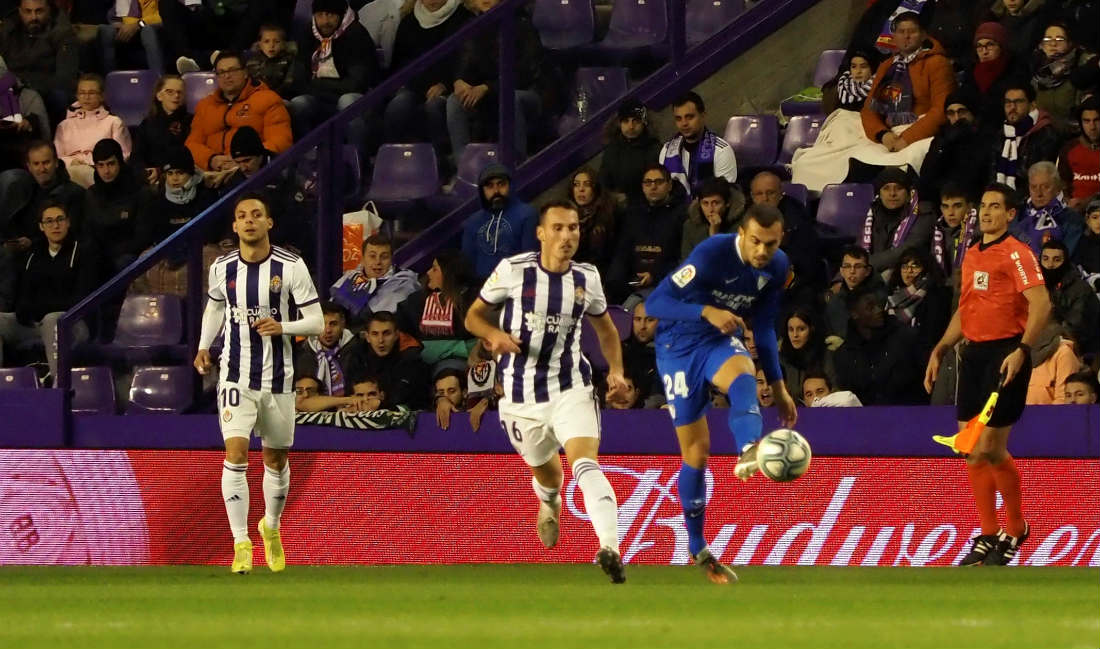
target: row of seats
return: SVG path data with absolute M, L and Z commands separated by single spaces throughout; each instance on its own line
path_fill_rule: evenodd
M 125 411 L 127 415 L 142 414 L 182 414 L 192 407 L 194 400 L 194 370 L 189 366 L 167 366 L 140 367 L 135 369 L 129 392 L 129 401 Z M 72 412 L 78 414 L 91 414 L 114 415 L 116 411 L 115 387 L 110 366 L 72 368 Z M 40 387 L 35 370 L 29 367 L 0 368 L 0 389 L 36 389 Z

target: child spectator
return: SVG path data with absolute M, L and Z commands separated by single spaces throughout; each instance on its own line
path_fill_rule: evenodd
M 111 114 L 103 104 L 104 80 L 99 75 L 87 73 L 80 76 L 77 85 L 77 102 L 70 107 L 66 117 L 58 126 L 54 141 L 59 157 L 65 164 L 72 181 L 86 189 L 94 182 L 94 170 L 92 158 L 92 150 L 96 143 L 105 138 L 114 139 L 121 145 L 124 156 L 128 160 L 131 149 L 131 141 L 129 131 L 118 116 Z
M 258 40 L 246 54 L 246 66 L 249 74 L 253 79 L 261 81 L 285 99 L 291 99 L 295 94 L 292 89 L 295 80 L 294 64 L 297 53 L 297 44 L 287 41 L 285 29 L 280 26 L 272 24 L 265 24 L 260 27 Z

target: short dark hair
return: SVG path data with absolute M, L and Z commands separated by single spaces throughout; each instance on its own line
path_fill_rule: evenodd
M 392 241 L 388 236 L 380 232 L 376 232 L 365 239 L 361 248 L 361 250 L 364 254 L 367 246 L 388 247 L 392 250 L 393 246 Z
M 807 370 L 802 379 L 802 389 L 804 390 L 805 381 L 812 379 L 817 379 L 824 380 L 826 387 L 832 390 L 833 388 L 832 382 L 828 375 L 824 371 L 819 368 L 814 367 Z
M 868 296 L 870 296 L 879 301 L 880 303 L 885 301 L 883 297 L 875 287 L 871 286 L 869 282 L 865 282 L 851 289 L 845 297 L 845 304 L 849 312 L 853 309 L 858 302 Z
M 660 171 L 665 179 L 666 180 L 671 180 L 671 172 L 664 164 L 657 162 L 651 162 L 646 164 L 642 172 L 642 178 L 644 179 L 645 175 L 652 171 Z
M 59 158 L 54 142 L 41 139 L 34 139 L 27 143 L 26 147 L 24 150 L 24 163 L 29 162 L 29 156 L 31 152 L 44 148 L 48 148 L 53 154 L 55 158 Z
M 897 27 L 903 22 L 914 22 L 922 31 L 924 27 L 921 22 L 920 14 L 912 11 L 906 11 L 897 15 L 891 22 L 891 31 L 896 31 Z
M 340 314 L 346 321 L 347 317 L 347 310 L 341 305 L 333 301 L 325 300 L 320 303 L 323 315 L 334 314 Z
M 855 259 L 860 259 L 869 262 L 870 258 L 870 254 L 866 249 L 854 244 L 849 244 L 851 245 L 844 246 L 841 251 L 841 260 L 844 257 L 851 257 Z
M 1024 92 L 1029 102 L 1034 102 L 1037 96 L 1036 90 L 1027 79 L 1010 78 L 1008 83 L 1003 87 L 1002 101 L 1009 91 L 1018 90 Z
M 972 202 L 972 197 L 970 192 L 963 188 L 961 184 L 953 180 L 949 180 L 944 183 L 940 190 L 940 196 L 941 200 L 948 197 L 955 198 L 959 197 L 963 198 L 969 202 Z
M 266 32 L 276 32 L 281 34 L 284 39 L 286 38 L 287 34 L 286 30 L 283 26 L 273 23 L 262 23 L 258 30 L 258 34 L 262 34 Z
M 700 200 L 706 197 L 715 196 L 719 196 L 728 204 L 731 199 L 731 189 L 729 183 L 724 177 L 718 176 L 705 180 L 696 196 Z
M 1065 243 L 1062 240 L 1052 238 L 1042 243 L 1041 250 L 1051 249 L 1060 250 L 1063 254 L 1067 263 L 1069 260 L 1069 250 Z
M 435 384 L 443 378 L 452 377 L 457 378 L 461 390 L 465 391 L 467 388 L 467 377 L 466 373 L 452 367 L 448 367 L 441 370 L 434 375 L 432 381 L 432 388 L 434 392 Z
M 263 205 L 265 213 L 269 218 L 273 218 L 272 212 L 268 198 L 265 194 L 258 192 L 246 192 L 238 197 L 236 201 L 233 204 L 233 213 L 235 214 L 237 208 L 245 201 L 254 200 L 259 202 Z
M 372 373 L 363 373 L 352 377 L 350 384 L 354 392 L 354 386 L 361 383 L 374 383 L 378 388 L 381 393 L 385 394 L 385 387 L 382 379 L 379 375 Z
M 1065 383 L 1083 383 L 1096 395 L 1100 396 L 1100 382 L 1095 374 L 1089 370 L 1085 370 L 1070 375 L 1066 378 Z
M 378 311 L 372 313 L 370 317 L 367 321 L 367 325 L 368 329 L 373 322 L 392 323 L 397 330 L 397 321 L 394 313 L 387 311 Z
M 55 198 L 48 198 L 37 204 L 37 210 L 38 220 L 41 222 L 45 211 L 49 209 L 60 209 L 68 218 L 69 214 L 69 210 L 66 204 Z
M 226 49 L 220 51 L 213 61 L 212 64 L 216 72 L 217 65 L 222 61 L 231 58 L 236 60 L 244 67 L 245 59 L 243 53 L 237 50 L 231 49 Z
M 674 109 L 689 103 L 693 103 L 696 109 L 700 113 L 705 113 L 706 111 L 704 102 L 700 95 L 693 91 L 689 91 L 679 96 L 672 101 L 672 106 Z
M 538 217 L 538 225 L 544 224 L 546 214 L 552 209 L 563 209 L 577 212 L 579 217 L 579 210 L 577 206 L 572 200 L 564 199 L 554 199 L 545 203 L 540 207 Z
M 745 224 L 750 220 L 754 221 L 763 228 L 769 228 L 778 223 L 782 226 L 784 222 L 783 214 L 779 209 L 770 205 L 758 204 L 751 204 L 745 212 L 742 223 Z
M 1016 191 L 1011 187 L 1004 183 L 995 182 L 988 185 L 983 189 L 983 194 L 989 192 L 995 192 L 1001 194 L 1002 198 L 1005 202 L 1005 209 L 1016 209 Z

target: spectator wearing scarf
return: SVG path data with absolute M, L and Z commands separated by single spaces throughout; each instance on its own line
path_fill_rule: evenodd
M 976 103 L 969 106 L 982 127 L 989 128 L 1003 121 L 1003 100 L 1006 84 L 1022 81 L 1027 72 L 1013 57 L 1008 47 L 1010 39 L 1008 32 L 1001 24 L 994 22 L 985 22 L 978 26 L 973 39 L 973 50 L 976 60 L 973 66 L 965 71 L 961 85 L 962 91 L 976 98 Z
M 410 295 L 399 304 L 396 314 L 399 329 L 416 337 L 423 344 L 422 359 L 431 366 L 445 359 L 459 359 L 463 368 L 475 341 L 465 328 L 464 323 L 466 313 L 471 301 L 470 281 L 471 272 L 461 252 L 453 250 L 444 250 L 437 254 L 427 273 L 423 287 Z
M 882 171 L 875 179 L 876 198 L 869 209 L 861 239 L 861 246 L 870 253 L 870 263 L 872 267 L 882 270 L 893 268 L 899 260 L 904 248 L 912 246 L 927 248 L 931 240 L 934 218 L 921 209 L 911 174 L 895 167 L 891 167 Z
M 325 394 L 332 396 L 344 396 L 351 386 L 347 376 L 348 360 L 363 343 L 346 326 L 346 312 L 339 304 L 327 301 L 321 303 L 325 326 L 323 332 L 317 336 L 310 336 L 296 347 L 294 359 L 297 372 L 302 375 L 315 377 L 325 388 Z
M 1034 105 L 1036 92 L 1028 82 L 1006 85 L 1004 99 L 1004 119 L 1001 130 L 992 136 L 992 179 L 996 182 L 1003 183 L 1019 191 L 1027 185 L 1027 171 L 1031 165 L 1044 160 L 1055 160 L 1061 145 L 1061 138 L 1056 129 L 1049 114 Z
M 1023 206 L 1019 208 L 1016 219 L 1010 225 L 1011 233 L 1029 245 L 1039 258 L 1044 243 L 1051 239 L 1063 241 L 1071 257 L 1084 230 L 1084 221 L 1080 215 L 1065 204 L 1061 179 L 1054 164 L 1048 161 L 1041 161 L 1031 166 L 1028 171 L 1029 185 L 1029 197 Z
M 967 191 L 957 184 L 946 184 L 940 194 L 940 203 L 941 215 L 934 226 L 931 250 L 933 258 L 944 273 L 952 277 L 953 281 L 957 280 L 966 251 L 978 230 L 978 215 Z
M 874 74 L 881 59 L 876 50 L 868 51 L 858 50 L 849 54 L 847 61 L 835 82 L 836 99 L 838 108 L 846 110 L 857 111 L 861 110 L 872 87 Z M 852 77 L 852 69 L 857 63 L 865 65 L 871 70 L 865 79 L 859 80 Z M 826 113 L 832 113 L 829 109 Z
M 1073 110 L 1078 102 L 1079 92 L 1072 82 L 1071 77 L 1075 70 L 1094 57 L 1077 47 L 1070 37 L 1070 28 L 1064 23 L 1055 20 L 1046 26 L 1038 45 L 1032 55 L 1032 72 L 1031 83 L 1037 89 L 1036 104 L 1050 114 L 1062 132 L 1067 132 L 1071 129 Z
M 916 330 L 921 359 L 926 361 L 930 356 L 932 349 L 946 330 L 952 315 L 952 290 L 945 285 L 941 267 L 934 262 L 927 248 L 912 247 L 904 249 L 890 276 L 887 311 L 899 324 Z
M 933 140 L 920 169 L 919 188 L 921 198 L 934 204 L 939 202 L 941 189 L 949 183 L 959 184 L 967 197 L 976 197 L 987 183 L 990 164 L 985 139 L 975 118 L 978 108 L 983 104 L 978 96 L 964 88 L 952 93 L 945 101 L 945 110 L 948 120 Z
M 658 156 L 658 161 L 668 169 L 673 180 L 683 186 L 689 197 L 694 197 L 707 179 L 719 176 L 723 177 L 731 184 L 737 180 L 737 163 L 733 149 L 729 143 L 705 127 L 705 105 L 701 97 L 693 92 L 688 92 L 672 102 L 673 112 L 676 118 L 679 134 L 665 143 Z
M 907 39 L 894 38 L 899 48 L 897 53 L 879 66 L 868 98 L 861 112 L 864 131 L 868 138 L 884 144 L 890 151 L 898 151 L 921 140 L 932 138 L 945 121 L 944 101 L 954 89 L 954 75 L 952 66 L 939 43 L 925 35 L 920 26 L 917 14 L 906 11 L 893 20 L 895 37 L 903 30 L 907 35 Z

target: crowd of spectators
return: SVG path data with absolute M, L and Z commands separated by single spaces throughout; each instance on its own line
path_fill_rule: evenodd
M 576 259 L 600 268 L 609 300 L 631 314 L 632 329 L 623 344 L 628 391 L 604 404 L 612 409 L 660 408 L 665 400 L 653 349 L 656 320 L 645 313 L 645 298 L 703 239 L 736 230 L 749 204 L 771 204 L 785 215 L 782 248 L 792 261 L 778 334 L 787 389 L 807 406 L 949 403 L 952 390 L 924 393 L 921 373 L 958 300 L 960 264 L 975 236 L 983 187 L 1004 181 L 1020 194 L 1012 231 L 1039 256 L 1054 308 L 1050 326 L 1033 352 L 1031 403 L 1095 402 L 1100 346 L 1100 65 L 1094 5 L 1066 0 L 938 0 L 877 0 L 862 17 L 837 77 L 823 88 L 828 115 L 816 144 L 798 151 L 789 167 L 739 168 L 734 147 L 706 127 L 705 98 L 691 91 L 670 102 L 675 129 L 663 142 L 642 102 L 625 100 L 609 125 L 601 159 L 572 173 L 564 192 L 579 208 L 582 236 Z M 56 366 L 55 320 L 99 284 L 179 229 L 314 128 L 500 0 L 413 0 L 395 14 L 380 11 L 380 1 L 313 0 L 307 30 L 293 29 L 288 2 L 173 0 L 67 1 L 11 0 L 0 28 L 0 338 L 9 348 L 40 338 L 51 374 Z M 512 188 L 511 170 L 495 163 L 481 170 L 476 190 L 482 206 L 465 224 L 459 247 L 438 251 L 426 276 L 392 265 L 393 243 L 381 234 L 364 240 L 361 263 L 327 289 L 324 333 L 296 346 L 298 408 L 302 410 L 434 409 L 442 427 L 454 412 L 469 412 L 475 428 L 498 397 L 495 361 L 463 328 L 465 311 L 499 259 L 535 248 L 536 209 Z M 469 142 L 495 139 L 497 45 L 477 38 L 350 123 L 346 135 L 362 156 L 379 142 L 429 141 L 436 146 L 444 179 Z M 518 157 L 561 106 L 561 71 L 543 49 L 527 15 L 517 17 L 515 124 Z M 814 205 L 784 194 L 787 178 L 816 192 L 832 182 L 871 182 L 875 193 L 859 238 L 833 239 L 815 223 Z M 105 101 L 103 74 L 120 67 L 146 67 L 161 73 L 145 120 L 129 130 Z M 268 183 L 280 244 L 304 248 L 310 229 L 310 179 L 290 172 Z M 186 294 L 186 253 L 181 248 L 165 257 L 130 288 L 133 292 Z M 187 112 L 182 73 L 212 70 L 217 88 Z M 211 227 L 204 237 L 206 263 L 236 244 L 227 228 Z M 78 327 L 77 340 L 111 330 L 100 322 Z M 950 358 L 937 385 L 952 386 Z M 765 408 L 772 398 L 765 381 L 757 395 Z M 379 13 L 393 24 L 380 30 Z

